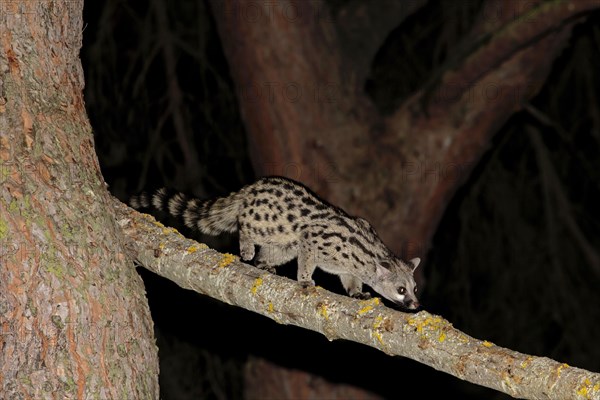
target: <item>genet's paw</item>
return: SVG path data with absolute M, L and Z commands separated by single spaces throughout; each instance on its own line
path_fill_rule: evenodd
M 315 282 L 312 280 L 308 281 L 302 281 L 298 282 L 302 285 L 302 292 L 307 295 L 311 293 L 315 292 Z
M 253 245 L 251 246 L 246 246 L 241 248 L 240 251 L 240 255 L 243 261 L 249 261 L 253 259 L 255 255 L 255 250 Z
M 356 299 L 365 300 L 371 299 L 371 294 L 367 292 L 358 292 L 353 294 L 350 296 Z
M 276 274 L 276 269 L 275 267 L 259 261 L 254 265 L 258 268 L 266 271 L 273 274 Z

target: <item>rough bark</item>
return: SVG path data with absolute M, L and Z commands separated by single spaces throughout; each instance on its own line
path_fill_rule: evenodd
M 424 311 L 413 314 L 399 312 L 385 307 L 378 298 L 367 300 L 356 300 L 349 297 L 331 293 L 319 287 L 307 290 L 295 281 L 275 275 L 240 262 L 236 256 L 216 252 L 205 245 L 183 237 L 174 229 L 166 228 L 151 217 L 134 211 L 115 199 L 114 207 L 118 222 L 129 241 L 128 251 L 145 267 L 185 288 L 266 316 L 281 324 L 289 324 L 320 332 L 330 340 L 345 339 L 373 347 L 390 355 L 407 357 L 467 381 L 503 392 L 518 398 L 541 399 L 600 399 L 600 374 L 569 366 L 544 357 L 531 356 L 503 348 L 487 341 L 475 339 L 456 329 L 447 320 Z M 286 387 L 290 396 L 310 393 L 305 385 L 300 384 L 298 388 Z M 285 372 L 278 374 L 285 380 Z
M 113 219 L 110 197 L 101 176 L 82 96 L 83 75 L 79 58 L 82 36 L 82 2 L 11 1 L 0 3 L 0 347 L 0 399 L 86 398 L 145 399 L 158 397 L 158 364 L 152 324 L 141 280 L 123 250 L 121 233 Z

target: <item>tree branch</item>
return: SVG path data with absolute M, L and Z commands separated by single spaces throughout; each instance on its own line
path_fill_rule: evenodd
M 550 71 L 553 61 L 567 43 L 573 26 L 591 10 L 599 7 L 600 3 L 587 0 L 578 1 L 559 0 L 551 2 L 535 2 L 519 3 L 518 11 L 513 9 L 516 3 L 508 1 L 489 1 L 480 15 L 473 31 L 466 39 L 458 56 L 454 57 L 428 85 L 405 102 L 386 122 L 386 138 L 382 140 L 388 148 L 402 148 L 404 143 L 411 142 L 405 165 L 407 173 L 395 178 L 388 186 L 401 188 L 397 197 L 396 220 L 368 214 L 369 219 L 386 221 L 380 229 L 405 240 L 409 238 L 426 248 L 449 199 L 457 188 L 468 176 L 473 167 L 489 147 L 491 138 L 512 114 L 522 109 L 522 105 L 538 93 Z M 497 14 L 503 17 L 497 22 L 492 17 Z M 495 14 L 490 14 L 489 8 L 498 8 Z M 378 191 L 374 196 L 383 197 Z
M 174 229 L 165 227 L 150 216 L 137 213 L 114 198 L 115 217 L 129 242 L 125 245 L 130 255 L 146 268 L 176 283 L 180 286 L 263 315 L 281 324 L 293 325 L 322 333 L 330 340 L 345 339 L 373 347 L 391 355 L 407 357 L 467 381 L 503 392 L 515 397 L 549 399 L 580 398 L 600 400 L 600 374 L 568 366 L 544 357 L 529 356 L 473 338 L 456 329 L 445 319 L 424 311 L 413 314 L 399 312 L 384 306 L 378 298 L 362 301 L 331 293 L 319 287 L 306 292 L 297 282 L 271 274 L 240 262 L 237 256 L 220 253 L 181 235 Z

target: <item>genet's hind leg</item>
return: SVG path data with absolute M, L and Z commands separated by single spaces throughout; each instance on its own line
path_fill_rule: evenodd
M 243 261 L 249 261 L 253 259 L 255 254 L 255 246 L 249 235 L 247 233 L 240 229 L 239 234 L 239 239 L 240 255 Z
M 276 267 L 286 263 L 297 257 L 297 243 L 283 246 L 273 245 L 264 245 L 260 247 L 255 264 L 259 268 L 267 270 L 272 273 L 274 273 Z
M 349 295 L 354 298 L 364 299 L 368 299 L 371 297 L 369 293 L 362 293 L 362 287 L 363 285 L 361 281 L 352 275 L 348 274 L 340 274 L 340 279 L 344 288 Z

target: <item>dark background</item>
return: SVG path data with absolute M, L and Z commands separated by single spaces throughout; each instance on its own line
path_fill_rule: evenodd
M 515 114 L 498 132 L 491 147 L 447 207 L 423 269 L 426 278 L 421 300 L 426 310 L 441 315 L 468 334 L 525 353 L 545 356 L 585 369 L 600 371 L 600 277 L 589 265 L 589 247 L 598 256 L 600 224 L 600 112 L 598 101 L 600 90 L 600 15 L 596 13 L 575 28 L 569 45 L 555 63 L 551 75 L 529 109 Z M 176 39 L 176 78 L 167 75 L 151 7 L 143 2 L 112 0 L 101 2 L 85 1 L 82 60 L 86 78 L 86 106 L 95 133 L 96 147 L 104 176 L 113 193 L 123 200 L 140 191 L 165 186 L 203 197 L 223 195 L 255 180 L 247 152 L 244 126 L 238 111 L 236 93 L 208 4 L 201 0 L 165 2 L 172 36 Z M 422 393 L 421 381 L 432 398 L 459 394 L 460 398 L 508 398 L 496 392 L 472 385 L 407 359 L 391 358 L 364 346 L 341 342 L 330 343 L 320 335 L 297 328 L 280 326 L 268 319 L 223 304 L 182 289 L 139 268 L 145 282 L 156 331 L 161 367 L 161 395 L 162 399 L 242 398 L 244 364 L 249 354 L 264 357 L 283 366 L 315 372 L 333 382 L 352 383 L 392 399 Z M 452 55 L 452 48 L 469 28 L 482 2 L 476 1 L 432 1 L 399 26 L 388 38 L 372 63 L 370 77 L 365 88 L 381 111 L 391 112 L 412 92 L 427 82 L 433 72 Z M 193 139 L 200 164 L 198 171 L 185 171 L 169 108 L 173 100 L 166 87 L 169 79 L 178 79 L 182 96 L 179 110 Z M 184 234 L 202 240 L 222 251 L 237 252 L 235 238 L 205 238 L 179 227 Z M 540 162 L 547 158 L 556 174 L 556 180 L 543 180 Z M 316 281 L 338 292 L 339 284 L 319 274 Z M 543 145 L 534 143 L 526 132 L 533 127 L 542 134 Z M 337 8 L 344 0 L 329 0 L 328 7 Z M 280 272 L 293 277 L 293 264 Z

